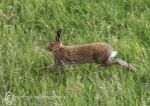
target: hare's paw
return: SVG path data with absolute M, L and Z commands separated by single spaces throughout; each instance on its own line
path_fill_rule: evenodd
M 52 70 L 56 70 L 57 71 L 59 67 L 59 65 L 54 63 L 55 64 L 50 65 L 50 69 Z

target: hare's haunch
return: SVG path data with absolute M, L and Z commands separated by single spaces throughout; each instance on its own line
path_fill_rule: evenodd
M 117 55 L 117 52 L 113 50 L 111 46 L 105 43 L 96 43 L 80 45 L 68 46 L 63 45 L 60 40 L 61 32 L 61 30 L 58 30 L 56 34 L 56 36 L 54 40 L 47 46 L 48 50 L 52 52 L 54 56 L 54 65 L 53 63 L 52 68 L 56 70 L 58 67 L 64 64 L 75 64 L 90 63 L 94 63 L 99 64 L 103 66 L 109 66 L 115 64 L 121 65 L 129 70 L 135 70 L 135 68 L 133 66 L 122 60 L 118 60 L 113 58 Z

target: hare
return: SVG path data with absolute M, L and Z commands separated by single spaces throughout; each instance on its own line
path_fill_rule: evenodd
M 76 64 L 91 63 L 95 63 L 102 66 L 110 66 L 116 64 L 121 65 L 121 66 L 126 68 L 131 71 L 133 71 L 136 69 L 133 66 L 124 61 L 120 59 L 118 60 L 113 58 L 117 55 L 117 52 L 113 50 L 111 46 L 105 43 L 96 43 L 80 45 L 68 46 L 63 45 L 60 40 L 61 33 L 61 29 L 60 29 L 56 32 L 56 36 L 55 38 L 47 47 L 48 50 L 53 53 L 54 57 L 54 63 L 55 64 L 51 65 L 54 70 L 57 70 L 59 66 L 62 66 L 64 64 Z

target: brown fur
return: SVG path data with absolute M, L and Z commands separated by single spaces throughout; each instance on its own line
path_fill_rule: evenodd
M 111 46 L 105 43 L 99 43 L 87 44 L 81 45 L 69 46 L 65 46 L 61 44 L 60 40 L 61 30 L 58 30 L 56 35 L 55 40 L 54 40 L 49 44 L 47 48 L 53 53 L 54 57 L 54 64 L 52 66 L 53 69 L 57 69 L 60 66 L 64 64 L 74 64 L 91 63 L 95 63 L 104 66 L 109 66 L 115 64 L 121 65 L 122 66 L 130 70 L 135 70 L 135 68 L 131 65 L 122 60 L 116 60 L 111 57 L 111 52 L 112 54 L 113 50 Z

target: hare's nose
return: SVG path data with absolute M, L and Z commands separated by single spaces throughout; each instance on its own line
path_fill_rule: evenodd
M 48 51 L 49 47 L 49 46 L 47 46 L 46 48 Z

